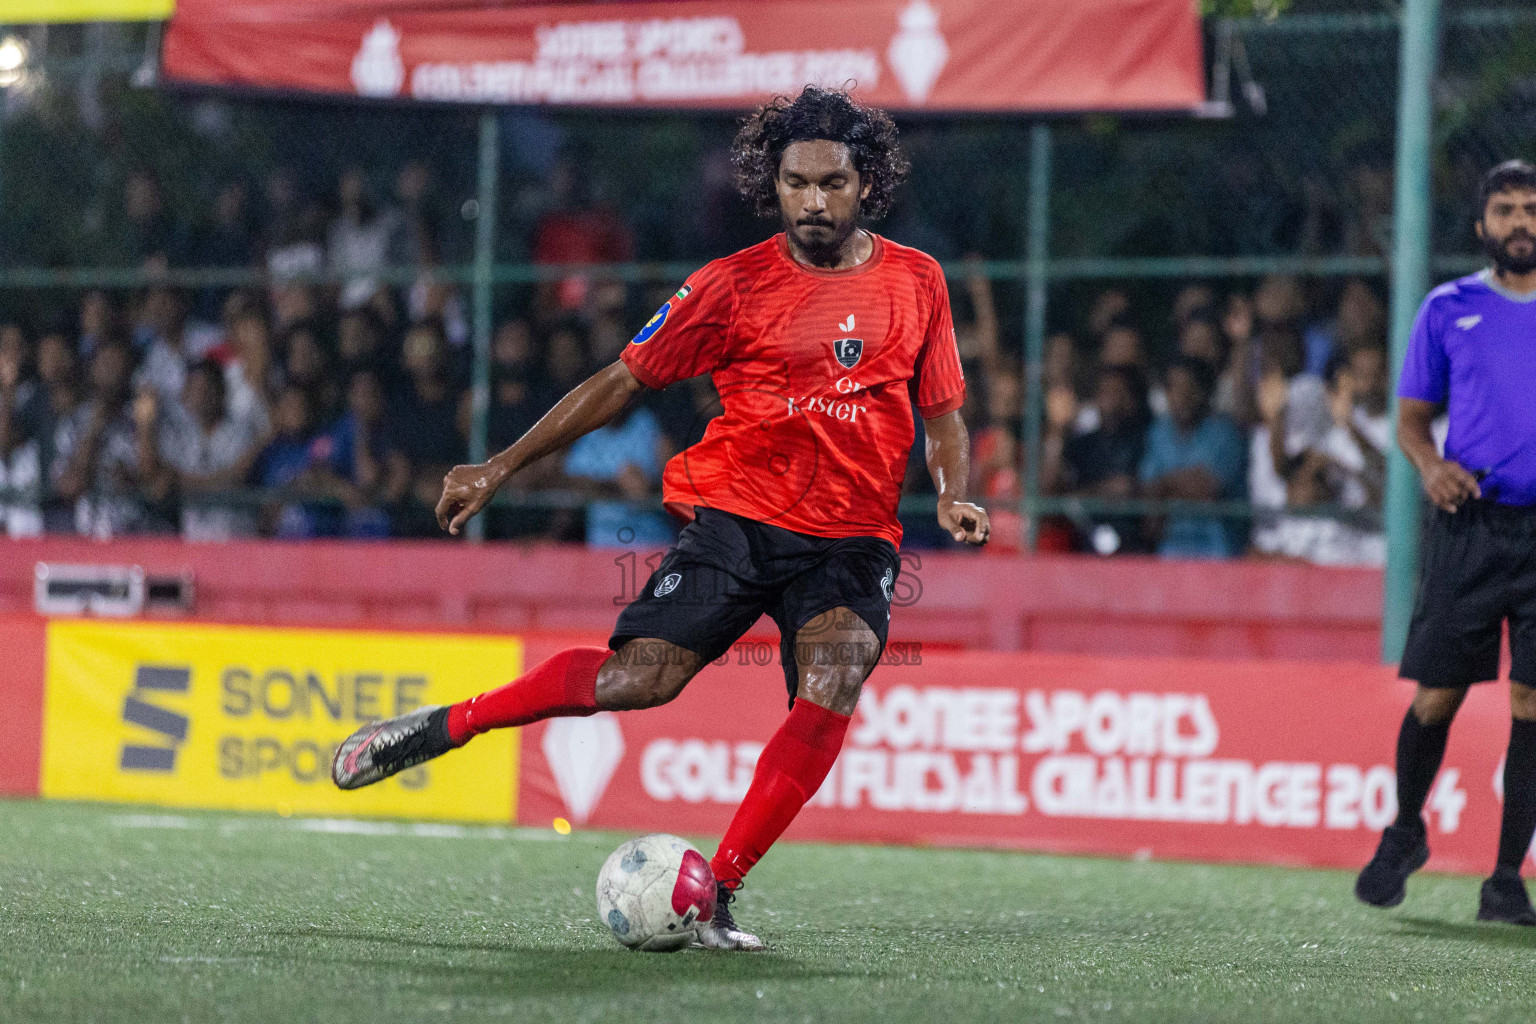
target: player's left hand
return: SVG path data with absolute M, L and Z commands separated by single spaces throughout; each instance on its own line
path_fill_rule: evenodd
M 938 507 L 937 517 L 940 524 L 955 540 L 979 546 L 987 542 L 990 532 L 990 521 L 987 513 L 982 507 L 968 502 L 941 500 Z

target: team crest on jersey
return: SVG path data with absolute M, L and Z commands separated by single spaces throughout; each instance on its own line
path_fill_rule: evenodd
M 632 340 L 631 344 L 639 345 L 649 340 L 664 325 L 672 307 L 672 301 L 667 301 L 642 328 Z
M 664 597 L 674 591 L 680 582 L 682 576 L 678 573 L 669 573 L 655 588 L 653 593 L 655 597 Z
M 840 338 L 832 342 L 834 356 L 840 365 L 847 369 L 852 369 L 861 359 L 864 342 L 858 338 Z

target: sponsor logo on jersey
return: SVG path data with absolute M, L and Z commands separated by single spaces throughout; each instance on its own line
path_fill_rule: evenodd
M 674 591 L 680 582 L 681 578 L 680 573 L 670 573 L 654 588 L 654 596 L 659 597 L 663 597 Z
M 1462 317 L 1456 320 L 1457 327 L 1464 331 L 1468 331 L 1480 323 L 1483 318 L 1479 313 Z
M 862 339 L 848 337 L 837 339 L 832 342 L 834 356 L 839 364 L 848 369 L 852 369 L 859 361 L 861 357 L 864 343 Z
M 642 328 L 632 340 L 631 344 L 640 345 L 651 339 L 664 324 L 672 308 L 672 301 L 667 301 Z
M 692 289 L 690 285 L 684 284 L 675 294 L 674 298 L 678 301 L 685 299 L 691 294 Z

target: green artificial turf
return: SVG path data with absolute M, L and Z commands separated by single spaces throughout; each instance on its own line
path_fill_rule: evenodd
M 737 916 L 775 946 L 771 955 L 639 954 L 621 950 L 594 920 L 594 875 L 620 835 L 325 822 L 0 800 L 0 1021 L 479 1021 L 1051 1021 L 1527 1021 L 1536 1016 L 1536 933 L 1473 922 L 1478 880 L 1421 875 L 1401 909 L 1381 913 L 1354 903 L 1347 874 L 920 849 L 783 844 L 754 873 Z

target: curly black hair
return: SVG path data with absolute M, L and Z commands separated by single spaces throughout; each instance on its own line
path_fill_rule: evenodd
M 777 217 L 780 211 L 775 183 L 784 149 L 793 141 L 828 140 L 846 144 L 861 181 L 871 184 L 869 193 L 860 206 L 862 216 L 878 220 L 889 211 L 895 192 L 911 167 L 898 146 L 896 125 L 884 111 L 856 103 L 846 92 L 807 85 L 795 99 L 778 95 L 745 118 L 731 148 L 737 187 L 761 217 Z

